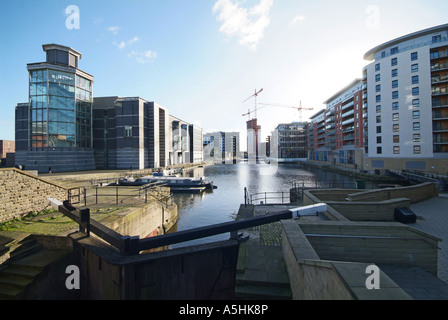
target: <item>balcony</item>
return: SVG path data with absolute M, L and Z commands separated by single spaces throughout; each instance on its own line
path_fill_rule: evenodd
M 344 136 L 343 141 L 348 141 L 355 140 L 355 136 L 352 134 Z
M 448 49 L 444 49 L 446 50 L 443 50 L 431 52 L 430 57 L 431 60 L 448 57 Z
M 431 78 L 431 82 L 432 84 L 436 84 L 441 83 L 448 82 L 448 75 L 437 75 L 439 76 L 434 76 Z
M 347 112 L 343 114 L 342 113 L 342 118 L 345 118 L 350 116 L 354 114 L 354 110 L 352 110 Z
M 448 123 L 444 123 L 438 122 L 433 124 L 433 131 L 434 133 L 439 132 L 448 132 Z
M 437 62 L 432 64 L 431 65 L 431 71 L 433 72 L 437 71 L 448 70 L 448 62 Z
M 351 102 L 343 106 L 342 105 L 342 110 L 345 110 L 349 108 L 354 106 L 354 101 L 351 101 Z
M 444 95 L 448 94 L 448 92 L 447 87 L 433 87 L 432 90 L 432 94 L 433 96 Z
M 350 127 L 346 128 L 343 132 L 344 133 L 354 132 L 354 127 Z
M 342 121 L 342 125 L 345 125 L 343 126 L 354 123 L 354 118 L 352 118 L 347 120 L 343 122 Z

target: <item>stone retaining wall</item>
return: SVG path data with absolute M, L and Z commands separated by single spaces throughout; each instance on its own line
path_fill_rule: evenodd
M 0 223 L 22 217 L 30 212 L 38 212 L 46 209 L 49 205 L 48 198 L 56 198 L 62 201 L 67 199 L 68 193 L 67 189 L 18 169 L 12 168 L 0 169 Z

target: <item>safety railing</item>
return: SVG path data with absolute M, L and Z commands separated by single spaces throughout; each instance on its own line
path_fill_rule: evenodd
M 236 220 L 208 226 L 147 238 L 140 239 L 138 236 L 124 236 L 90 218 L 90 208 L 76 208 L 68 201 L 61 202 L 56 199 L 48 199 L 53 207 L 63 214 L 79 224 L 79 232 L 85 233 L 87 237 L 92 233 L 116 248 L 122 255 L 136 255 L 143 251 L 164 247 L 175 244 L 208 237 L 220 234 L 230 233 L 230 239 L 238 240 L 238 231 L 283 220 L 291 219 L 300 216 L 301 212 L 306 213 L 310 211 L 317 212 L 325 211 L 327 206 L 321 205 L 316 205 L 288 210 L 284 210 L 280 212 L 255 217 L 246 219 Z

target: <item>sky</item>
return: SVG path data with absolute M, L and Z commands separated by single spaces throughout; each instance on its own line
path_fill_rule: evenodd
M 46 61 L 41 45 L 52 43 L 68 46 L 82 53 L 78 68 L 94 76 L 94 97 L 110 96 L 137 97 L 156 102 L 168 109 L 171 114 L 185 121 L 202 127 L 204 132 L 225 131 L 239 131 L 242 149 L 246 146 L 246 121 L 254 117 L 255 102 L 254 93 L 264 89 L 257 97 L 257 116 L 264 138 L 272 132 L 278 124 L 305 121 L 326 106 L 322 103 L 362 74 L 362 68 L 370 62 L 362 58 L 367 51 L 387 41 L 420 30 L 447 23 L 448 1 L 444 0 L 339 0 L 316 0 L 312 1 L 290 0 L 93 0 L 85 1 L 69 0 L 0 0 L 0 32 L 2 45 L 0 52 L 0 90 L 1 97 L 0 140 L 14 140 L 14 111 L 17 103 L 28 102 L 28 79 L 27 64 Z M 311 110 L 304 110 L 301 117 L 296 108 L 300 106 Z M 262 104 L 277 105 L 262 108 Z

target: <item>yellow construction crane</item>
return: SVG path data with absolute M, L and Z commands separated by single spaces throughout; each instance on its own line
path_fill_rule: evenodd
M 299 122 L 302 122 L 302 111 L 305 110 L 315 110 L 312 108 L 306 108 L 302 107 L 302 103 L 300 100 L 300 106 L 298 107 L 294 106 L 275 104 L 270 104 L 262 103 L 258 104 L 261 105 L 265 107 L 267 106 L 276 107 L 290 108 L 297 109 L 299 112 Z
M 263 88 L 257 92 L 257 89 L 255 89 L 255 93 L 248 98 L 241 103 L 243 103 L 249 100 L 253 97 L 255 97 L 255 108 L 253 112 L 255 113 L 255 118 L 257 118 L 257 98 L 259 94 L 263 91 Z M 249 112 L 247 113 L 242 116 L 249 115 L 249 121 L 250 119 L 250 114 L 252 113 L 249 108 Z

